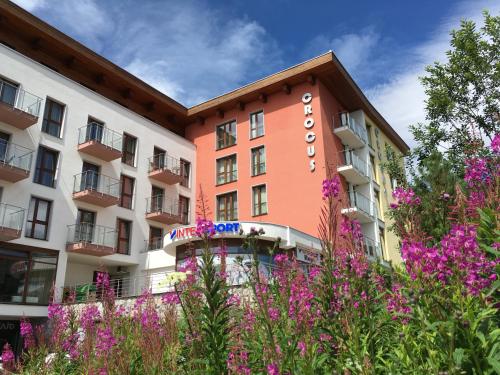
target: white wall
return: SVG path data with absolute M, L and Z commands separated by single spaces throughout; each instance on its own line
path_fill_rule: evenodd
M 117 217 L 133 221 L 132 230 L 131 255 L 114 255 L 101 258 L 69 255 L 71 262 L 95 264 L 100 262 L 105 263 L 132 265 L 139 265 L 141 261 L 140 251 L 144 249 L 149 233 L 149 224 L 145 219 L 146 199 L 151 193 L 151 182 L 148 177 L 147 168 L 147 158 L 152 156 L 155 145 L 165 150 L 171 155 L 191 162 L 191 188 L 186 188 L 177 184 L 172 186 L 157 184 L 165 189 L 166 196 L 175 199 L 181 194 L 190 198 L 192 221 L 195 204 L 194 194 L 196 162 L 194 145 L 185 139 L 51 70 L 0 44 L 0 75 L 19 84 L 21 88 L 44 99 L 42 105 L 38 123 L 25 130 L 20 130 L 0 122 L 0 131 L 11 133 L 11 142 L 35 150 L 30 177 L 17 183 L 0 182 L 3 189 L 2 202 L 22 207 L 27 209 L 32 195 L 53 201 L 49 231 L 47 241 L 32 239 L 24 237 L 24 230 L 21 238 L 11 242 L 57 250 L 60 252 L 56 283 L 56 287 L 61 287 L 66 281 L 88 280 L 88 275 L 80 275 L 86 268 L 73 267 L 65 277 L 68 258 L 65 248 L 67 235 L 67 225 L 75 223 L 78 207 L 97 212 L 96 224 L 115 228 Z M 101 167 L 101 173 L 119 179 L 121 173 L 135 178 L 135 188 L 134 205 L 132 210 L 115 206 L 104 208 L 73 201 L 72 196 L 74 175 L 80 173 L 84 160 L 97 164 Z M 131 167 L 122 163 L 120 159 L 108 163 L 77 151 L 78 139 L 78 129 L 86 124 L 89 115 L 104 122 L 107 127 L 120 133 L 125 132 L 138 138 L 137 159 L 136 167 Z M 42 145 L 60 152 L 56 185 L 52 188 L 33 183 L 37 145 Z M 62 135 L 62 140 L 41 132 L 44 106 L 47 96 L 66 105 Z M 164 227 L 165 232 L 169 230 L 167 226 L 150 222 L 155 226 Z M 139 274 L 142 270 L 135 267 L 131 271 Z

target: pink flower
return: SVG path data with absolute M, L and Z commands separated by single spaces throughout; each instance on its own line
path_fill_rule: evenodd
M 389 206 L 392 208 L 397 208 L 401 205 L 414 206 L 418 206 L 421 202 L 420 198 L 416 196 L 414 192 L 411 188 L 405 189 L 402 187 L 398 187 L 392 192 L 393 198 L 397 201 Z
M 113 334 L 110 327 L 105 328 L 97 328 L 97 336 L 95 345 L 96 353 L 98 357 L 104 357 L 108 355 L 113 347 L 118 343 Z
M 272 363 L 267 365 L 267 369 L 268 375 L 279 375 L 279 370 L 278 366 L 274 363 Z
M 297 346 L 300 351 L 300 355 L 303 357 L 305 356 L 306 350 L 306 345 L 303 341 L 299 341 L 297 345 Z
M 211 220 L 207 220 L 202 218 L 197 218 L 196 221 L 196 235 L 199 237 L 203 237 L 210 238 L 214 236 L 215 234 L 215 230 L 213 222 Z
M 475 158 L 466 160 L 466 164 L 464 180 L 467 182 L 470 188 L 475 187 L 479 187 L 490 184 L 492 180 L 492 174 L 488 166 L 486 159 L 482 158 Z
M 10 347 L 9 343 L 7 343 L 3 346 L 2 355 L 2 362 L 4 369 L 9 370 L 13 370 L 15 366 L 15 363 L 16 357 L 15 357 L 11 347 Z
M 340 180 L 338 175 L 335 175 L 333 178 L 329 179 L 325 179 L 322 184 L 322 189 L 323 199 L 334 198 L 338 197 L 338 196 L 340 192 Z
M 498 155 L 499 153 L 500 155 L 500 134 L 495 134 L 495 135 L 491 143 L 491 148 L 493 152 L 494 153 Z
M 24 349 L 29 349 L 35 346 L 35 339 L 32 325 L 27 320 L 23 318 L 21 321 L 20 326 L 20 333 L 23 338 Z
M 170 304 L 174 305 L 176 304 L 180 304 L 180 300 L 179 297 L 176 292 L 166 292 L 161 298 L 163 303 L 166 304 Z

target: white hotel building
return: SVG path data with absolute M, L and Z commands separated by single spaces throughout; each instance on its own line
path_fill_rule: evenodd
M 156 272 L 175 265 L 175 258 L 162 251 L 146 251 L 162 248 L 163 235 L 171 224 L 187 224 L 193 221 L 195 180 L 191 170 L 195 168 L 195 146 L 186 139 L 14 50 L 0 43 L 0 321 L 0 339 L 10 337 L 17 330 L 19 317 L 46 317 L 48 302 L 53 285 L 59 298 L 63 292 L 63 286 L 92 283 L 98 270 L 106 270 L 113 279 L 136 279 L 147 273 Z

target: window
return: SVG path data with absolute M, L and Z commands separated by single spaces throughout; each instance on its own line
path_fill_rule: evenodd
M 385 239 L 384 230 L 383 228 L 379 228 L 379 233 L 380 249 L 382 257 L 386 258 L 385 257 Z
M 121 182 L 121 190 L 120 201 L 119 205 L 122 207 L 129 209 L 132 209 L 133 199 L 133 195 L 135 180 L 134 178 L 123 175 L 121 175 L 120 184 Z
M 375 160 L 374 156 L 370 155 L 370 161 L 371 171 L 371 175 L 373 180 L 377 181 L 377 177 L 376 168 Z
M 0 101 L 9 105 L 13 107 L 15 104 L 18 85 L 15 84 L 9 81 L 0 78 Z
M 153 159 L 151 167 L 151 170 L 159 170 L 165 168 L 166 156 L 166 151 L 155 146 L 154 148 L 153 155 Z
M 48 228 L 49 224 L 49 220 L 52 202 L 43 199 L 32 197 L 30 203 L 28 213 L 27 225 L 26 232 L 25 236 L 31 238 L 43 240 L 47 240 Z
M 374 190 L 375 202 L 377 213 L 377 217 L 380 218 L 381 218 L 381 208 L 380 195 L 378 191 L 376 190 Z
M 187 160 L 180 159 L 180 173 L 183 179 L 181 183 L 180 184 L 185 187 L 189 187 L 190 171 L 190 162 L 186 161 Z
M 181 223 L 185 225 L 189 224 L 189 198 L 183 196 L 179 196 L 179 212 L 181 216 Z
M 237 180 L 237 160 L 236 155 L 231 155 L 217 160 L 217 185 L 228 183 Z
M 52 100 L 47 98 L 46 101 L 43 122 L 42 127 L 42 131 L 53 136 L 60 138 L 61 134 L 62 124 L 65 106 Z
M 57 253 L 44 252 L 40 249 L 33 252 L 22 249 L 22 245 L 16 245 L 15 249 L 7 245 L 3 245 L 0 249 L 0 292 L 0 303 L 23 303 L 43 305 L 48 305 L 53 289 L 57 267 Z
M 217 149 L 222 149 L 234 145 L 236 142 L 236 121 L 232 121 L 227 123 L 217 126 L 216 130 L 217 144 Z
M 122 254 L 130 254 L 131 227 L 132 225 L 131 221 L 124 220 L 119 218 L 117 221 L 118 232 L 117 245 L 117 253 Z
M 366 124 L 366 129 L 368 140 L 368 145 L 373 149 L 372 135 L 371 130 L 372 129 L 371 125 Z
M 40 184 L 51 187 L 54 187 L 55 181 L 55 177 L 59 153 L 56 151 L 48 149 L 42 146 L 40 146 L 38 150 L 36 165 L 34 182 Z
M 152 186 L 151 197 L 151 201 L 149 207 L 150 211 L 148 212 L 162 212 L 163 210 L 164 194 L 164 189 L 154 186 Z
M 148 243 L 148 250 L 154 250 L 163 248 L 163 230 L 160 228 L 150 226 L 149 238 Z
M 103 142 L 104 124 L 104 123 L 89 116 L 88 118 L 85 137 L 85 142 L 92 141 L 97 141 L 101 143 Z
M 261 111 L 250 114 L 250 139 L 254 138 L 259 137 L 264 135 L 264 116 L 263 111 Z
M 9 143 L 10 139 L 10 135 L 6 133 L 0 131 L 0 162 L 8 164 L 12 161 L 10 161 Z
M 251 149 L 252 156 L 251 163 L 252 172 L 252 176 L 256 176 L 262 174 L 266 172 L 266 166 L 265 149 L 264 145 L 259 147 Z
M 83 242 L 94 243 L 94 226 L 95 222 L 96 214 L 95 212 L 79 209 L 77 216 L 77 226 L 75 231 L 75 235 L 74 242 Z
M 99 175 L 99 170 L 100 170 L 99 166 L 88 162 L 84 161 L 82 165 L 82 172 L 80 184 L 80 191 L 88 190 L 92 190 L 97 191 L 98 189 Z
M 217 221 L 232 221 L 237 220 L 238 216 L 237 209 L 237 192 L 229 193 L 217 196 Z
M 137 138 L 134 137 L 125 133 L 124 133 L 123 137 L 122 156 L 122 163 L 132 166 L 135 166 L 135 158 L 137 142 Z
M 252 188 L 253 194 L 253 215 L 256 216 L 267 214 L 267 190 L 266 185 L 260 185 Z

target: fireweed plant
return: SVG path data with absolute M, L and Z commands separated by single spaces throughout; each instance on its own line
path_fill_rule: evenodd
M 117 301 L 106 272 L 98 277 L 101 303 L 50 305 L 48 323 L 45 329 L 35 327 L 26 319 L 22 320 L 23 354 L 16 360 L 8 344 L 2 350 L 4 372 L 26 374 L 401 374 L 500 374 L 499 262 L 500 238 L 499 223 L 500 136 L 493 139 L 491 156 L 465 161 L 465 177 L 449 210 L 450 231 L 439 238 L 433 238 L 420 227 L 419 206 L 422 200 L 409 188 L 396 188 L 389 213 L 400 240 L 402 264 L 396 267 L 367 257 L 360 224 L 342 217 L 340 210 L 345 204 L 339 177 L 332 175 L 322 185 L 323 204 L 319 232 L 322 247 L 321 258 L 306 265 L 295 259 L 291 253 L 280 249 L 280 239 L 268 249 L 264 231 L 254 227 L 246 235 L 244 246 L 250 255 L 237 260 L 236 266 L 244 270 L 246 277 L 243 285 L 235 286 L 229 284 L 226 246 L 214 239 L 213 223 L 206 219 L 207 208 L 203 202 L 197 222 L 197 234 L 203 247 L 199 260 L 193 255 L 173 274 L 166 276 L 165 284 L 172 286 L 166 294 L 154 295 L 148 289 L 130 306 Z M 267 254 L 273 260 L 271 265 L 259 262 L 261 254 Z

